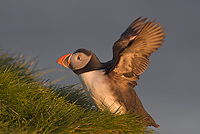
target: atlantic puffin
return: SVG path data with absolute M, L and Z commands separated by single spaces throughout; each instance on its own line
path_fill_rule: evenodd
M 115 42 L 112 48 L 113 52 L 113 58 L 107 62 L 103 63 L 99 60 L 95 54 L 89 50 L 82 48 L 78 49 L 73 53 L 64 55 L 57 60 L 57 64 L 58 63 L 67 68 L 70 68 L 74 73 L 78 75 L 88 97 L 97 107 L 103 110 L 108 110 L 113 113 L 117 113 L 122 114 L 128 111 L 133 112 L 136 114 L 141 115 L 145 118 L 145 126 L 152 126 L 158 128 L 159 126 L 151 116 L 147 112 L 144 108 L 142 104 L 133 87 L 135 87 L 139 78 L 140 74 L 144 72 L 149 64 L 149 58 L 152 53 L 162 46 L 163 40 L 165 37 L 163 26 L 158 23 L 155 23 L 155 20 L 146 22 L 147 18 L 139 17 L 129 25 L 129 27 L 122 33 L 120 38 Z

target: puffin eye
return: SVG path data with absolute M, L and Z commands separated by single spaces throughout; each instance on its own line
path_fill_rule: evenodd
M 79 55 L 77 58 L 77 60 L 80 60 L 81 59 Z

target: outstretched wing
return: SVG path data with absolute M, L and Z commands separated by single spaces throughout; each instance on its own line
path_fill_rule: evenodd
M 149 59 L 150 55 L 160 47 L 161 47 L 161 43 L 163 43 L 164 35 L 165 34 L 163 31 L 162 26 L 158 26 L 159 24 L 160 23 L 153 24 L 156 22 L 154 21 L 150 21 L 145 24 L 144 26 L 143 22 L 139 27 L 143 27 L 141 28 L 143 29 L 139 28 L 138 32 L 133 33 L 134 34 L 136 33 L 136 37 L 128 43 L 128 45 L 123 48 L 119 51 L 117 56 L 114 54 L 117 59 L 116 63 L 111 72 L 119 75 L 128 80 L 134 86 L 136 85 L 136 81 L 139 79 L 138 76 L 145 71 L 149 63 Z M 126 34 L 122 35 L 121 39 L 123 36 L 128 39 L 129 37 L 129 40 L 132 36 L 130 32 L 130 34 Z M 116 43 L 114 46 L 115 47 Z

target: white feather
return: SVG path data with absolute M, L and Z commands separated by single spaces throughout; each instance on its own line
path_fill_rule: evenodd
M 115 96 L 114 98 L 112 91 L 111 93 L 111 85 L 110 85 L 108 77 L 105 75 L 105 71 L 101 70 L 95 70 L 97 71 L 92 71 L 84 73 L 78 75 L 82 83 L 87 95 L 90 100 L 94 102 L 97 106 L 98 107 L 102 109 L 108 109 L 112 112 L 114 113 L 115 112 L 118 110 L 121 114 L 125 112 L 126 111 L 125 108 L 120 105 L 118 101 L 117 103 Z

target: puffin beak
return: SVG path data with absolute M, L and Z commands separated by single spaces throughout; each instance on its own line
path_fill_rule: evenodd
M 71 64 L 71 63 L 70 59 L 73 53 L 69 54 L 67 54 L 60 57 L 57 61 L 57 63 L 67 68 L 69 68 L 69 64 Z M 62 63 L 66 60 L 67 60 L 67 64 L 65 63 L 66 64 Z

